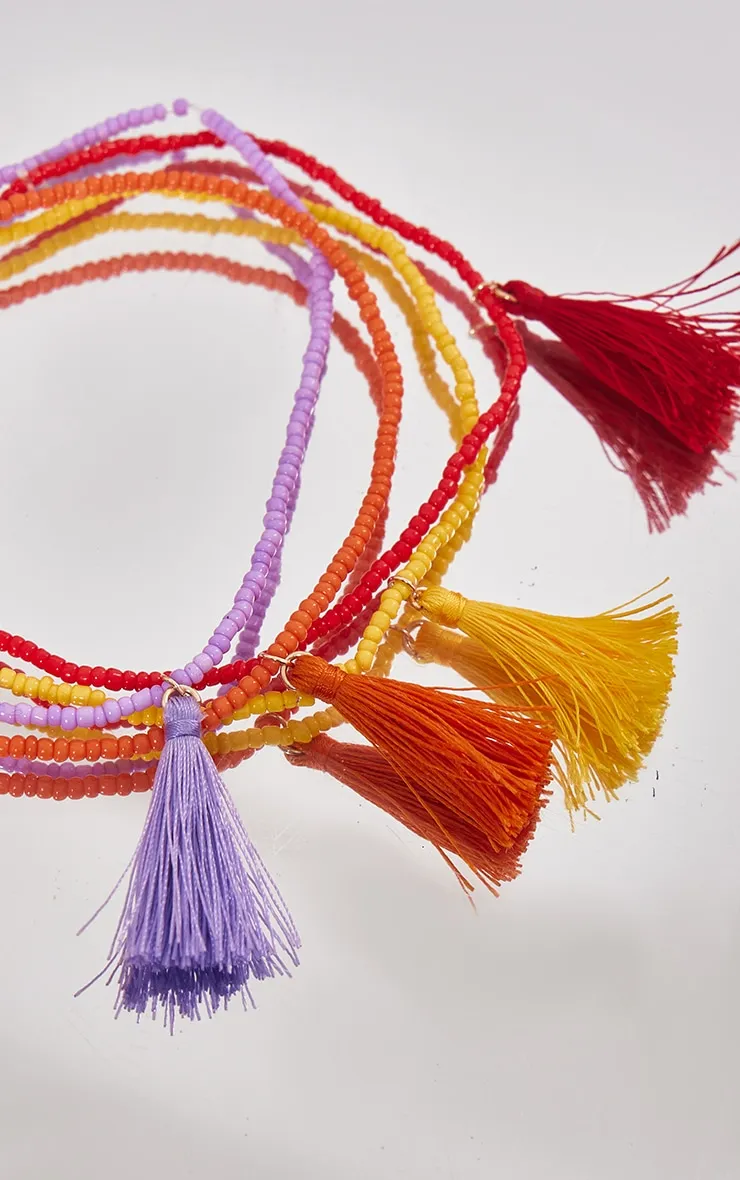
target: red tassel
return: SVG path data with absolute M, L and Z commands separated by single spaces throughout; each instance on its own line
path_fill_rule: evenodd
M 519 874 L 521 858 L 533 835 L 543 806 L 549 797 L 549 791 L 543 794 L 528 823 L 510 849 L 501 852 L 494 848 L 488 835 L 455 809 L 423 789 L 418 795 L 412 791 L 384 757 L 370 746 L 337 742 L 322 733 L 306 745 L 285 752 L 293 764 L 324 771 L 388 814 L 438 850 L 465 890 L 472 892 L 473 885 L 450 859 L 449 853 L 458 856 L 482 883 L 494 893 L 503 882 L 512 880 Z
M 740 246 L 722 249 L 701 272 L 678 284 L 644 296 L 584 297 L 551 296 L 519 280 L 490 290 L 509 301 L 512 313 L 545 325 L 577 358 L 589 375 L 657 420 L 677 439 L 695 453 L 727 448 L 738 407 L 737 391 L 740 386 L 740 330 L 737 316 L 695 311 L 736 290 L 736 275 L 706 283 L 701 281 Z
M 719 483 L 718 475 L 733 478 L 719 463 L 715 453 L 709 451 L 700 454 L 690 450 L 655 419 L 590 376 L 574 355 L 558 341 L 543 340 L 521 323 L 520 329 L 530 363 L 591 425 L 614 466 L 629 477 L 644 507 L 650 531 L 662 532 L 668 527 L 673 517 L 684 514 L 693 495 Z
M 380 752 L 418 800 L 423 796 L 444 804 L 487 835 L 495 851 L 512 849 L 541 806 L 544 789 L 550 780 L 551 732 L 525 715 L 493 704 L 394 680 L 349 674 L 313 655 L 302 655 L 290 664 L 289 678 L 294 687 L 335 706 L 342 716 Z

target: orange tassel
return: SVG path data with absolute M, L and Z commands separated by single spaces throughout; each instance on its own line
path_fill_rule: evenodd
M 385 757 L 417 798 L 423 795 L 445 804 L 488 836 L 497 852 L 512 848 L 541 806 L 544 787 L 549 783 L 552 736 L 548 728 L 524 715 L 487 701 L 478 701 L 403 682 L 349 674 L 313 655 L 302 655 L 290 664 L 289 677 L 293 687 L 336 707 L 340 714 Z
M 513 880 L 520 872 L 520 860 L 534 833 L 542 807 L 550 797 L 548 792 L 543 792 L 529 822 L 509 850 L 497 851 L 486 833 L 450 806 L 423 789 L 418 795 L 412 791 L 384 757 L 371 746 L 338 742 L 321 733 L 308 744 L 285 751 L 290 763 L 326 772 L 372 804 L 380 808 L 422 839 L 431 842 L 467 892 L 472 892 L 474 887 L 450 858 L 449 853 L 459 857 L 479 880 L 494 894 L 503 882 Z

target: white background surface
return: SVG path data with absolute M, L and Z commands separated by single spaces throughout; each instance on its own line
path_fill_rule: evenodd
M 451 581 L 467 594 L 565 612 L 604 610 L 670 574 L 684 623 L 677 679 L 664 734 L 643 776 L 603 818 L 571 834 L 558 807 L 549 808 L 520 880 L 472 912 L 437 855 L 327 779 L 295 771 L 269 750 L 229 779 L 253 836 L 290 902 L 306 946 L 296 978 L 258 987 L 258 1009 L 176 1032 L 111 1018 L 112 993 L 100 987 L 74 1002 L 71 994 L 102 965 L 116 905 L 79 941 L 73 937 L 127 863 L 144 818 L 143 798 L 65 804 L 3 799 L 0 809 L 0 1174 L 8 1180 L 158 1180 L 231 1174 L 263 1180 L 731 1180 L 738 1175 L 738 891 L 737 862 L 738 487 L 729 481 L 697 500 L 664 537 L 649 537 L 630 483 L 609 466 L 588 426 L 534 375 L 528 375 L 516 440 Z M 3 0 L 1 161 L 12 162 L 114 112 L 184 95 L 253 129 L 305 146 L 399 211 L 450 236 L 488 276 L 527 279 L 549 289 L 648 290 L 692 271 L 739 231 L 736 52 L 740 19 L 730 3 L 500 3 L 244 3 L 14 4 Z M 198 650 L 235 590 L 254 540 L 305 338 L 305 316 L 285 300 L 202 276 L 156 275 L 37 300 L 0 319 L 3 508 L 2 624 L 82 662 L 154 667 L 174 664 Z M 361 492 L 369 461 L 370 405 L 349 363 L 335 349 L 270 632 L 313 582 Z M 448 447 L 444 424 L 412 371 L 390 535 L 432 485 Z M 84 258 L 154 244 L 102 240 Z M 234 254 L 264 265 L 260 247 L 241 243 Z M 478 362 L 485 402 L 493 396 L 489 369 Z

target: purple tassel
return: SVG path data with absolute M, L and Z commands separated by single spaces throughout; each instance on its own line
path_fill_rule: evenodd
M 248 982 L 289 973 L 285 960 L 298 964 L 299 935 L 279 893 L 245 831 L 238 812 L 201 739 L 201 708 L 195 697 L 174 691 L 164 705 L 165 743 L 154 782 L 153 793 L 142 836 L 134 856 L 130 883 L 110 958 L 120 970 L 116 1013 L 127 1010 L 143 1015 L 150 1006 L 153 1018 L 159 1010 L 172 1031 L 176 1015 L 200 1020 L 202 1006 L 209 1016 L 236 994 L 254 1006 Z

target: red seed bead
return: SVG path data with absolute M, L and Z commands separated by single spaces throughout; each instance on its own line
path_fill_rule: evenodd
M 76 680 L 78 684 L 85 686 L 89 686 L 91 682 L 92 672 L 92 667 L 84 665 L 78 668 Z
M 46 775 L 40 775 L 37 782 L 37 798 L 47 799 L 52 797 L 54 789 L 55 780 Z

